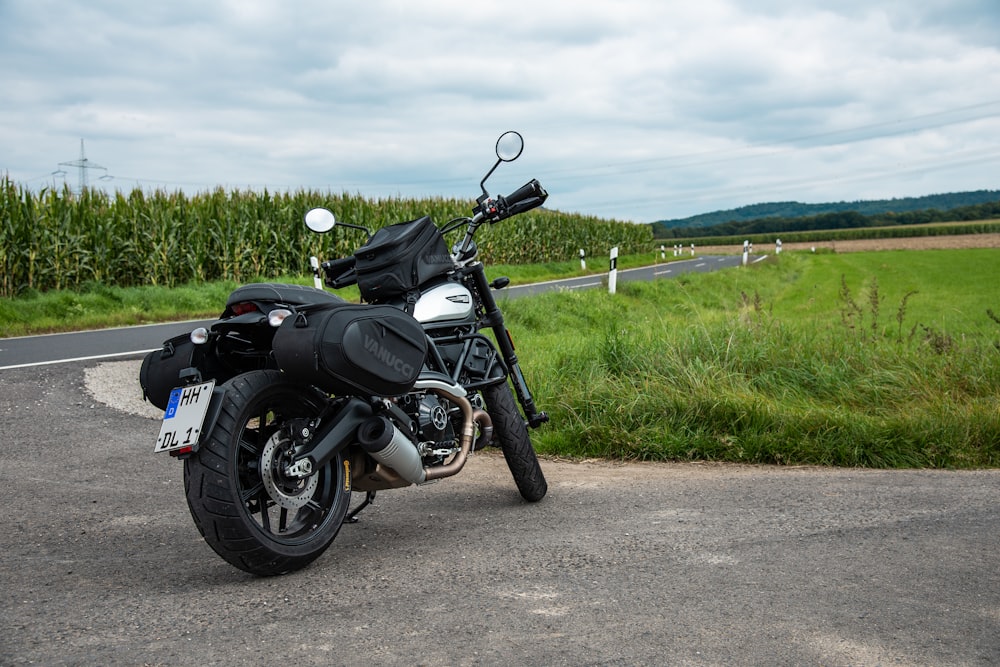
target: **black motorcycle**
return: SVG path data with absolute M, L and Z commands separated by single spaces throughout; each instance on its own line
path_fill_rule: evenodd
M 353 522 L 378 492 L 457 475 L 473 450 L 499 444 L 521 496 L 531 503 L 543 498 L 548 488 L 527 431 L 549 420 L 535 405 L 493 292 L 509 284 L 505 277 L 488 282 L 474 239 L 477 229 L 542 205 L 548 194 L 535 179 L 508 196 L 490 196 L 484 184 L 501 163 L 515 160 L 524 148 L 521 134 L 507 131 L 496 143 L 497 161 L 482 180 L 472 217 L 456 218 L 440 229 L 427 217 L 388 226 L 373 233 L 357 225 L 338 223 L 330 210 L 314 209 L 304 216 L 308 228 L 322 234 L 338 225 L 367 231 L 369 239 L 350 257 L 314 264 L 317 276 L 334 289 L 356 284 L 365 304 L 354 304 L 315 287 L 267 283 L 245 285 L 233 291 L 218 322 L 170 340 L 143 360 L 139 378 L 146 398 L 165 412 L 155 450 L 183 459 L 186 496 L 193 519 L 206 541 L 221 557 L 238 568 L 259 575 L 282 574 L 305 567 L 324 552 L 345 522 Z M 449 250 L 443 236 L 464 227 L 464 237 Z M 366 494 L 364 500 L 351 510 L 352 491 Z

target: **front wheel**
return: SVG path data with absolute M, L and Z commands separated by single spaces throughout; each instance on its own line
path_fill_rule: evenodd
M 482 389 L 488 412 L 493 423 L 495 436 L 498 440 L 507 463 L 521 496 L 529 502 L 536 502 L 542 499 L 547 491 L 547 484 L 530 440 L 527 425 L 519 411 L 509 385 L 505 382 Z
M 338 534 L 350 501 L 350 481 L 346 461 L 339 455 L 307 477 L 286 475 L 290 447 L 289 426 L 290 420 L 316 417 L 324 407 L 325 397 L 285 380 L 280 372 L 267 370 L 242 374 L 226 383 L 222 410 L 215 426 L 196 456 L 185 461 L 185 490 L 191 514 L 206 542 L 225 560 L 240 569 L 258 575 L 277 575 L 301 569 L 321 555 Z

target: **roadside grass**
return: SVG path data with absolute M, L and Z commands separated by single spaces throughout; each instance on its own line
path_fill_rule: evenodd
M 218 316 L 228 295 L 238 284 L 231 282 L 223 282 L 185 285 L 171 289 L 153 286 L 124 288 L 91 283 L 79 291 L 62 290 L 42 293 L 30 290 L 16 298 L 0 298 L 0 338 L 46 333 L 106 328 Z
M 508 303 L 505 309 L 538 404 L 551 413 L 552 423 L 532 433 L 542 452 L 561 456 L 654 460 L 713 460 L 734 462 L 882 467 L 975 467 L 1000 465 L 1000 323 L 986 312 L 992 305 L 984 285 L 995 284 L 1000 275 L 996 251 L 936 251 L 925 253 L 859 253 L 846 256 L 793 254 L 746 269 L 647 283 L 623 283 L 614 298 L 601 291 L 549 294 Z
M 122 287 L 91 282 L 84 284 L 80 290 L 57 290 L 42 292 L 29 288 L 16 298 L 0 298 L 0 338 L 46 333 L 73 331 L 191 319 L 212 318 L 218 316 L 228 295 L 238 284 L 232 281 L 190 283 L 172 288 L 161 286 Z M 508 276 L 515 285 L 607 272 L 609 259 L 605 258 L 600 261 L 587 261 L 587 271 L 582 271 L 578 260 L 530 265 L 492 265 L 488 267 L 489 277 Z M 633 268 L 656 263 L 658 255 L 645 254 L 621 257 L 619 261 L 619 268 Z M 304 273 L 272 278 L 260 278 L 255 281 L 312 285 L 312 276 Z M 347 300 L 357 302 L 359 295 L 357 288 L 352 286 L 335 292 Z
M 531 434 L 540 452 L 556 456 L 646 460 L 699 460 L 798 465 L 971 468 L 1000 466 L 1000 319 L 993 286 L 1000 281 L 1000 250 L 939 250 L 836 254 L 786 253 L 750 267 L 649 282 L 620 282 L 614 297 L 604 290 L 562 291 L 506 301 L 503 307 L 536 402 L 553 420 Z M 173 289 L 135 288 L 123 290 L 94 285 L 81 293 L 29 294 L 18 300 L 0 300 L 0 321 L 8 332 L 16 323 L 45 322 L 55 330 L 217 315 L 233 284 L 218 283 Z M 518 274 L 519 267 L 492 267 L 491 278 L 509 271 L 514 281 L 528 282 L 580 270 L 578 261 Z

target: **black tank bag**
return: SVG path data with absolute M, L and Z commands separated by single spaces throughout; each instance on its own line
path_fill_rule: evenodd
M 355 252 L 358 285 L 362 299 L 370 303 L 376 303 L 404 295 L 415 295 L 419 285 L 436 276 L 447 274 L 454 267 L 443 237 L 428 215 L 412 221 L 394 224 L 378 230 L 366 245 Z

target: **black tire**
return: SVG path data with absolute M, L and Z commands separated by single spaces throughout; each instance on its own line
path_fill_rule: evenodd
M 482 389 L 482 393 L 486 403 L 486 409 L 493 423 L 495 437 L 498 441 L 521 496 L 528 502 L 536 502 L 542 499 L 547 491 L 547 483 L 530 440 L 527 424 L 518 409 L 509 384 L 505 382 Z
M 207 543 L 227 562 L 249 573 L 265 576 L 282 574 L 303 568 L 325 552 L 339 531 L 350 502 L 350 482 L 343 458 L 339 456 L 304 480 L 282 476 L 280 461 L 286 436 L 281 428 L 289 419 L 316 416 L 326 400 L 321 395 L 285 380 L 280 372 L 267 370 L 245 373 L 227 382 L 221 414 L 201 449 L 185 462 L 185 487 L 188 504 L 195 523 Z

